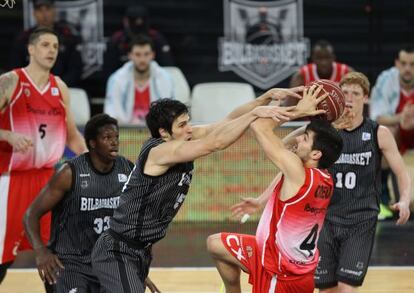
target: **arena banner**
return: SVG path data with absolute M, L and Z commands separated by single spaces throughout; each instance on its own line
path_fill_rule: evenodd
M 239 0 L 224 0 L 224 37 L 219 39 L 219 71 L 233 71 L 247 81 L 262 89 L 267 89 L 288 77 L 305 64 L 310 53 L 310 47 L 309 40 L 303 37 L 303 11 L 302 0 L 285 0 L 264 2 Z
M 55 1 L 57 20 L 66 22 L 72 25 L 82 38 L 82 42 L 80 50 L 84 66 L 83 71 L 82 78 L 86 78 L 101 68 L 103 64 L 103 57 L 106 46 L 104 41 L 103 10 L 103 0 L 77 0 L 75 1 Z M 35 20 L 33 16 L 33 8 L 32 1 L 24 0 L 23 4 L 24 18 L 24 29 L 27 29 L 35 25 Z

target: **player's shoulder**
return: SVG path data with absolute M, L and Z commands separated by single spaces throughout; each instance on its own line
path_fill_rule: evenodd
M 8 90 L 13 88 L 16 86 L 19 79 L 19 77 L 17 73 L 13 70 L 4 73 L 0 75 L 0 86 L 2 89 L 3 90 Z

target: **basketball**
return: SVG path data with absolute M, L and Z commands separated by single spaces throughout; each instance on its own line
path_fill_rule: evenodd
M 315 84 L 318 85 L 322 85 L 323 89 L 320 91 L 319 96 L 324 95 L 322 94 L 329 93 L 328 97 L 322 101 L 318 104 L 317 109 L 321 109 L 326 110 L 326 113 L 321 115 L 316 116 L 313 118 L 320 119 L 330 121 L 334 121 L 339 118 L 342 114 L 345 108 L 345 98 L 343 93 L 339 86 L 334 82 L 330 80 L 322 79 L 313 82 L 308 85 L 309 87 Z

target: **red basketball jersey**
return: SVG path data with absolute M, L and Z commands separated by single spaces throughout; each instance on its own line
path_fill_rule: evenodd
M 300 275 L 312 272 L 316 267 L 318 262 L 319 252 L 316 246 L 323 223 L 329 202 L 333 192 L 333 182 L 332 178 L 328 172 L 314 168 L 305 168 L 306 176 L 305 182 L 298 192 L 295 196 L 286 201 L 280 201 L 279 196 L 284 177 L 280 181 L 276 187 L 264 210 L 257 229 L 256 237 L 262 264 L 269 273 L 276 274 L 282 278 L 288 278 L 294 275 Z
M 306 65 L 305 65 L 300 68 L 300 73 L 302 76 L 304 80 L 304 84 L 305 86 L 312 82 L 313 81 L 321 79 L 318 75 L 317 72 L 317 67 L 315 63 L 311 63 Z M 349 72 L 350 70 L 348 65 L 340 63 L 334 62 L 333 63 L 333 69 L 331 77 L 329 79 L 332 81 L 339 83 L 343 76 Z
M 19 78 L 16 88 L 6 109 L 0 116 L 0 128 L 25 135 L 31 139 L 33 146 L 24 154 L 14 151 L 8 143 L 4 142 L 0 142 L 0 173 L 15 170 L 25 170 L 44 167 L 49 168 L 54 166 L 61 157 L 63 153 L 65 145 L 67 133 L 66 120 L 66 114 L 62 95 L 58 87 L 54 76 L 50 74 L 48 84 L 41 90 L 38 89 L 25 70 L 23 68 L 14 70 Z

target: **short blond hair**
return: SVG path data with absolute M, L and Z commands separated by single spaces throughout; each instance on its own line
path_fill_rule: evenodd
M 361 86 L 365 95 L 369 95 L 370 89 L 370 83 L 367 77 L 363 73 L 359 72 L 349 72 L 342 78 L 339 84 L 340 87 L 345 84 L 357 84 Z

